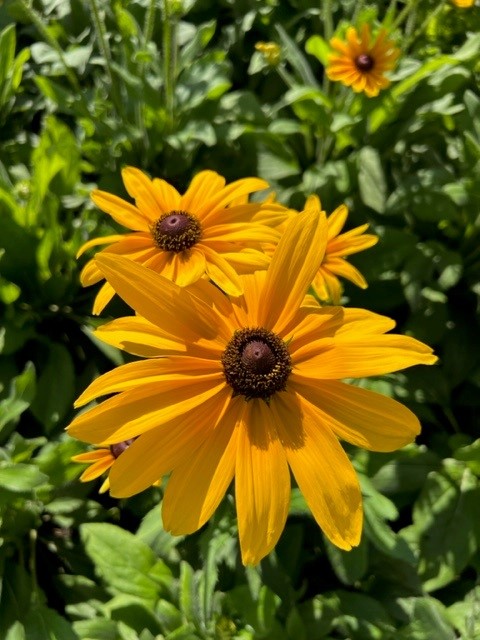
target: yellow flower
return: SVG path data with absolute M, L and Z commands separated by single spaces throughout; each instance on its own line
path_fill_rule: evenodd
M 472 7 L 475 3 L 475 0 L 452 0 L 453 4 L 460 8 L 468 8 Z
M 389 85 L 390 81 L 385 77 L 385 73 L 394 67 L 400 52 L 395 46 L 394 42 L 387 37 L 387 31 L 381 28 L 376 39 L 372 41 L 369 25 L 363 24 L 360 37 L 355 27 L 348 27 L 346 34 L 346 43 L 335 37 L 330 42 L 332 48 L 339 52 L 330 55 L 326 73 L 330 80 L 342 82 L 345 86 L 351 86 L 355 92 L 363 92 L 369 97 L 377 96 L 381 90 Z
M 257 42 L 255 45 L 255 49 L 260 52 L 261 52 L 265 60 L 269 65 L 273 66 L 277 66 L 281 59 L 281 47 L 277 44 L 273 42 Z
M 80 477 L 80 481 L 87 482 L 95 479 L 101 476 L 111 468 L 115 461 L 130 445 L 133 441 L 133 438 L 122 442 L 113 444 L 107 447 L 98 447 L 95 449 L 72 457 L 72 461 L 84 464 L 89 464 L 89 467 L 84 471 Z M 103 493 L 107 491 L 110 486 L 108 475 L 99 489 L 99 493 Z
M 142 171 L 129 166 L 121 172 L 127 192 L 135 201 L 135 206 L 112 194 L 98 190 L 93 191 L 92 198 L 96 205 L 120 224 L 130 229 L 133 233 L 94 239 L 84 244 L 78 253 L 77 257 L 89 248 L 102 244 L 111 244 L 100 253 L 121 255 L 146 266 L 182 286 L 187 286 L 206 276 L 227 293 L 236 296 L 243 292 L 238 274 L 267 268 L 270 259 L 260 250 L 264 242 L 277 242 L 279 235 L 275 230 L 250 221 L 261 204 L 227 205 L 239 198 L 268 187 L 266 182 L 257 178 L 245 178 L 226 185 L 224 178 L 212 171 L 202 171 L 195 176 L 185 194 L 181 195 L 173 186 L 160 179 L 150 179 Z M 86 264 L 81 273 L 81 281 L 84 286 L 95 284 L 104 278 L 93 259 Z M 108 282 L 101 287 L 94 304 L 93 313 L 99 314 L 114 295 L 114 290 Z M 248 242 L 248 250 L 243 249 Z
M 368 286 L 366 280 L 356 268 L 345 260 L 345 257 L 372 247 L 378 242 L 378 236 L 364 233 L 368 227 L 367 223 L 342 234 L 340 232 L 344 226 L 348 216 L 348 210 L 345 205 L 341 205 L 327 218 L 327 244 L 324 257 L 317 273 L 314 278 L 312 285 L 318 298 L 323 301 L 329 301 L 334 304 L 339 304 L 342 292 L 342 286 L 338 277 L 345 278 L 363 289 Z M 307 200 L 306 207 L 322 208 L 318 196 L 314 195 Z
M 310 305 L 305 294 L 321 264 L 327 240 L 327 223 L 324 213 L 312 208 L 294 217 L 278 246 L 268 270 L 242 276 L 244 295 L 230 299 L 205 280 L 196 284 L 196 294 L 123 257 L 106 254 L 97 256 L 98 265 L 112 286 L 139 315 L 111 321 L 96 332 L 98 337 L 148 359 L 124 365 L 96 379 L 76 401 L 79 407 L 101 396 L 116 394 L 75 418 L 68 430 L 71 436 L 103 446 L 129 438 L 137 439 L 115 462 L 110 470 L 111 493 L 118 497 L 130 496 L 151 485 L 157 478 L 171 472 L 163 502 L 163 525 L 174 534 L 189 534 L 199 529 L 212 515 L 234 478 L 241 555 L 245 564 L 257 564 L 275 545 L 285 525 L 289 507 L 292 472 L 318 524 L 333 543 L 346 551 L 359 543 L 362 526 L 362 502 L 357 476 L 338 439 L 377 451 L 392 451 L 414 440 L 421 426 L 413 413 L 395 400 L 362 388 L 343 383 L 340 379 L 380 375 L 419 364 L 432 364 L 437 360 L 429 347 L 411 337 L 384 334 L 395 326 L 390 319 L 364 310 Z

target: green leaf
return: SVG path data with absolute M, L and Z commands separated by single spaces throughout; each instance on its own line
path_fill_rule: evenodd
M 23 619 L 30 605 L 31 593 L 31 579 L 23 567 L 14 560 L 5 558 L 0 555 L 0 638 L 5 638 L 8 630 L 15 622 Z M 17 625 L 18 633 L 21 637 L 22 630 L 21 626 Z
M 353 548 L 349 551 L 345 551 L 335 546 L 324 536 L 326 552 L 335 573 L 342 583 L 348 585 L 353 585 L 363 578 L 368 568 L 368 544 L 365 536 L 363 536 L 359 546 Z
M 0 462 L 0 490 L 15 493 L 29 493 L 35 489 L 48 481 L 47 476 L 39 471 L 37 466 L 20 463 L 12 464 L 4 462 Z
M 400 599 L 400 603 L 407 601 L 409 610 L 409 615 L 411 622 L 398 633 L 397 637 L 403 640 L 455 640 L 456 636 L 454 631 L 448 620 L 447 614 L 444 606 L 437 599 L 426 597 L 420 598 L 412 598 L 409 603 L 407 599 Z
M 80 527 L 81 538 L 87 553 L 94 563 L 96 572 L 114 592 L 134 595 L 149 601 L 156 601 L 164 591 L 164 584 L 169 584 L 171 577 L 170 572 L 162 561 L 156 559 L 152 550 L 132 534 L 114 525 L 103 523 L 87 523 Z
M 25 367 L 23 373 L 15 377 L 11 383 L 8 397 L 0 401 L 0 442 L 3 442 L 8 436 L 21 415 L 30 405 L 35 394 L 36 381 L 35 380 L 35 370 L 33 365 L 30 361 Z
M 379 213 L 384 213 L 385 211 L 387 189 L 380 156 L 377 150 L 372 147 L 363 147 L 359 152 L 357 160 L 358 172 L 358 177 L 360 193 L 363 203 Z
M 331 48 L 324 38 L 318 35 L 314 35 L 309 38 L 306 43 L 305 48 L 306 52 L 314 56 L 326 67 L 328 63 L 328 59 L 331 52 Z
M 276 24 L 275 27 L 281 42 L 284 56 L 296 71 L 304 84 L 309 85 L 314 87 L 318 87 L 318 82 L 309 65 L 308 62 L 294 41 L 287 33 L 285 29 L 280 24 Z
M 48 434 L 65 416 L 67 412 L 71 409 L 75 393 L 75 374 L 72 359 L 69 351 L 61 344 L 50 342 L 46 364 L 40 369 L 37 384 L 37 392 L 31 407 L 32 412 L 38 420 L 43 423 Z
M 70 623 L 64 618 L 60 616 L 57 612 L 42 605 L 37 605 L 30 610 L 24 621 L 26 637 L 30 640 L 80 640 Z

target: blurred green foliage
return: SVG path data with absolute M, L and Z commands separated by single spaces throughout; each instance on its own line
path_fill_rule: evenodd
M 0 600 L 1 640 L 160 640 L 229 639 L 314 640 L 318 638 L 440 640 L 480 638 L 480 352 L 478 348 L 480 279 L 480 11 L 428 0 L 422 3 L 291 0 L 189 0 L 163 3 L 147 0 L 5 0 L 0 7 Z M 254 569 L 239 565 L 233 506 L 228 498 L 209 525 L 189 539 L 173 538 L 161 528 L 158 487 L 120 504 L 77 480 L 82 468 L 69 460 L 84 447 L 62 434 L 73 414 L 72 401 L 94 377 L 122 361 L 123 355 L 91 338 L 93 290 L 81 290 L 75 253 L 87 238 L 115 232 L 116 226 L 90 204 L 89 193 L 95 185 L 125 196 L 119 175 L 123 165 L 135 165 L 184 189 L 196 171 L 209 167 L 232 179 L 254 174 L 269 180 L 280 202 L 301 208 L 307 195 L 317 192 L 328 211 L 345 201 L 351 210 L 351 227 L 368 221 L 381 240 L 377 246 L 353 260 L 370 282 L 367 292 L 345 287 L 346 302 L 395 317 L 400 328 L 435 347 L 441 365 L 363 382 L 365 386 L 402 400 L 422 418 L 423 430 L 416 443 L 390 455 L 347 449 L 362 480 L 366 521 L 361 545 L 348 554 L 325 541 L 297 490 L 293 490 L 290 519 L 275 552 Z M 326 81 L 323 72 L 332 33 L 374 18 L 393 28 L 403 53 L 391 87 L 372 100 Z M 271 65 L 254 46 L 257 41 L 274 41 L 282 48 L 279 65 Z

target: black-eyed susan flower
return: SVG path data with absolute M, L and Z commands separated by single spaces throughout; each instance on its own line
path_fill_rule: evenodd
M 334 304 L 339 304 L 342 292 L 342 286 L 339 278 L 345 278 L 361 288 L 367 288 L 367 282 L 361 273 L 344 258 L 374 246 L 378 241 L 378 237 L 372 234 L 363 233 L 368 229 L 368 224 L 361 225 L 344 233 L 340 233 L 346 222 L 348 215 L 348 210 L 345 205 L 341 205 L 330 214 L 327 219 L 327 244 L 321 265 L 312 283 L 313 288 L 318 298 L 323 301 L 328 301 Z M 321 208 L 320 199 L 315 195 L 308 198 L 306 207 Z
M 109 471 L 115 461 L 130 445 L 133 441 L 133 438 L 122 442 L 113 444 L 107 447 L 98 447 L 93 450 L 82 453 L 72 457 L 72 461 L 89 465 L 83 472 L 79 479 L 83 482 L 88 482 L 96 479 Z M 108 474 L 100 488 L 98 493 L 105 493 L 110 486 Z
M 77 400 L 78 407 L 104 395 L 116 394 L 78 416 L 69 427 L 70 435 L 102 447 L 128 438 L 137 438 L 110 468 L 111 495 L 123 498 L 141 491 L 162 475 L 171 473 L 163 500 L 163 520 L 165 528 L 175 534 L 189 534 L 200 528 L 215 511 L 233 479 L 242 559 L 245 564 L 257 564 L 275 545 L 285 525 L 290 501 L 290 469 L 318 524 L 333 543 L 346 551 L 359 543 L 362 526 L 362 500 L 357 476 L 338 438 L 375 451 L 392 451 L 412 441 L 421 429 L 416 416 L 398 401 L 344 382 L 340 379 L 379 375 L 419 364 L 432 364 L 437 360 L 428 346 L 408 336 L 386 334 L 395 324 L 390 319 L 368 311 L 311 305 L 305 294 L 320 266 L 327 241 L 327 222 L 324 214 L 312 208 L 292 218 L 267 270 L 241 276 L 244 295 L 230 299 L 206 281 L 199 281 L 197 292 L 183 288 L 136 263 L 119 256 L 104 253 L 97 256 L 98 267 L 115 290 L 139 315 L 115 320 L 102 327 L 97 336 L 148 359 L 124 365 L 96 379 Z
M 400 52 L 393 41 L 388 38 L 388 32 L 384 29 L 380 30 L 375 39 L 372 39 L 369 24 L 363 24 L 360 35 L 354 27 L 347 28 L 345 42 L 336 37 L 331 39 L 330 45 L 336 52 L 330 55 L 326 73 L 330 80 L 342 82 L 345 86 L 351 86 L 355 92 L 363 92 L 369 97 L 376 97 L 381 90 L 387 87 L 390 83 L 389 79 L 385 76 L 386 72 L 394 68 Z
M 105 191 L 93 190 L 92 195 L 93 202 L 120 224 L 132 230 L 132 233 L 104 237 L 90 240 L 82 246 L 77 256 L 96 245 L 109 244 L 101 253 L 121 255 L 146 266 L 182 286 L 188 286 L 203 277 L 209 278 L 229 295 L 239 295 L 242 291 L 238 274 L 268 267 L 269 259 L 260 249 L 264 242 L 276 242 L 279 234 L 273 228 L 250 221 L 261 204 L 245 204 L 228 206 L 232 201 L 268 187 L 266 182 L 257 178 L 245 178 L 227 185 L 224 178 L 212 171 L 202 171 L 196 175 L 183 196 L 166 181 L 156 178 L 152 180 L 140 170 L 129 166 L 121 172 L 127 192 L 135 201 L 135 205 Z M 84 286 L 92 285 L 104 279 L 93 258 L 86 264 L 81 273 L 81 281 Z M 106 281 L 95 298 L 93 312 L 98 315 L 114 295 L 113 287 Z M 248 251 L 243 249 L 248 242 Z
M 475 3 L 475 0 L 452 0 L 452 2 L 456 7 L 461 8 L 468 8 L 472 7 Z

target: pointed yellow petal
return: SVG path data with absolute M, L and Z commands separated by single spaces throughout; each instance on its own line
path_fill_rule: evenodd
M 187 466 L 195 464 L 195 458 L 198 450 L 208 438 L 230 403 L 231 391 L 225 387 L 221 392 L 176 419 L 142 434 L 118 459 L 110 475 L 111 493 L 116 497 L 127 497 L 135 494 L 150 486 L 154 482 L 180 465 Z M 200 481 L 200 477 L 192 483 Z
M 161 206 L 156 197 L 156 191 L 153 187 L 152 182 L 149 177 L 140 170 L 133 167 L 127 167 L 122 170 L 122 178 L 127 191 L 131 197 L 135 199 L 137 207 L 147 220 L 151 223 L 157 220 L 162 214 L 167 212 Z
M 221 363 L 216 361 L 186 356 L 174 356 L 167 358 L 151 359 L 129 363 L 118 367 L 100 376 L 92 382 L 76 401 L 74 405 L 77 408 L 82 406 L 101 396 L 130 390 L 145 384 L 156 382 L 162 384 L 166 382 L 183 378 L 187 380 L 221 371 Z
M 194 176 L 185 194 L 181 198 L 180 205 L 180 209 L 196 216 L 201 217 L 201 213 L 206 206 L 208 206 L 210 199 L 215 197 L 215 195 L 222 191 L 225 185 L 225 179 L 217 173 L 213 171 L 206 170 L 200 172 Z
M 280 234 L 275 230 L 265 225 L 256 224 L 251 222 L 249 223 L 239 223 L 219 224 L 205 228 L 202 238 L 202 244 L 209 244 L 209 241 L 222 242 L 239 242 L 243 243 L 250 242 L 275 242 L 279 240 Z
M 204 224 L 209 224 L 210 216 L 215 216 L 218 209 L 225 207 L 239 197 L 245 196 L 257 191 L 269 188 L 268 183 L 263 180 L 256 178 L 245 178 L 236 181 L 224 187 L 215 194 L 212 194 L 197 211 L 197 213 Z
M 310 209 L 292 219 L 278 245 L 267 273 L 263 295 L 263 306 L 260 312 L 259 325 L 280 334 L 289 323 L 299 308 L 312 281 L 322 261 L 326 245 L 327 225 L 325 215 L 314 209 Z
M 173 470 L 165 494 L 162 510 L 163 523 L 166 530 L 176 535 L 192 533 L 200 528 L 212 515 L 218 506 L 230 484 L 234 475 L 238 429 L 234 429 L 245 404 L 244 398 L 235 398 L 229 401 L 229 408 L 216 428 L 209 433 L 208 437 L 189 459 L 185 458 L 185 462 Z
M 235 480 L 235 494 L 242 560 L 244 564 L 256 564 L 273 549 L 283 531 L 287 517 L 290 498 L 290 476 L 283 446 L 278 436 L 272 412 L 263 401 L 257 399 L 250 402 L 247 406 L 242 423 L 239 427 Z
M 86 263 L 82 270 L 80 274 L 80 281 L 83 287 L 90 286 L 95 284 L 104 278 L 103 274 L 100 271 L 94 260 L 92 259 Z
M 115 195 L 99 190 L 94 190 L 91 194 L 92 201 L 103 211 L 112 216 L 112 218 L 120 224 L 130 229 L 138 231 L 148 231 L 149 221 L 136 207 Z
M 129 439 L 181 416 L 193 409 L 200 406 L 207 400 L 222 392 L 226 385 L 221 374 L 203 376 L 195 384 L 182 378 L 165 382 L 145 384 L 138 388 L 126 391 L 106 400 L 92 409 L 77 416 L 67 429 L 70 435 L 84 441 L 94 444 L 110 445 Z
M 181 197 L 178 191 L 174 187 L 164 180 L 156 178 L 154 178 L 152 182 L 152 188 L 155 195 L 155 198 L 163 212 L 168 213 L 180 209 L 180 203 Z
M 100 289 L 96 296 L 93 307 L 92 312 L 95 315 L 99 315 L 111 300 L 115 294 L 115 292 L 111 285 L 107 282 L 105 282 Z
M 234 296 L 239 296 L 242 292 L 242 284 L 239 276 L 224 258 L 202 242 L 201 246 L 206 259 L 206 272 L 209 278 L 223 291 L 229 295 Z
M 83 244 L 78 251 L 76 255 L 77 259 L 92 247 L 104 244 L 109 244 L 120 240 L 125 236 L 116 234 L 118 235 L 113 235 L 92 239 Z
M 178 285 L 182 287 L 188 286 L 203 277 L 206 271 L 206 259 L 203 251 L 197 247 L 192 247 L 190 250 L 179 253 L 172 257 L 176 260 L 175 274 L 173 279 L 176 283 Z
M 362 274 L 351 264 L 340 258 L 330 258 L 324 269 L 338 276 L 340 276 L 352 282 L 361 288 L 367 288 L 368 284 Z
M 292 388 L 314 405 L 318 411 L 319 423 L 325 424 L 339 437 L 353 444 L 370 450 L 386 452 L 398 449 L 413 441 L 420 431 L 420 424 L 416 416 L 402 404 L 388 397 L 365 389 L 335 381 L 311 381 L 301 384 L 291 383 Z
M 276 420 L 277 429 L 285 450 L 289 465 L 315 519 L 331 542 L 342 549 L 349 550 L 360 543 L 363 515 L 360 488 L 355 472 L 347 456 L 336 438 L 327 426 L 321 423 L 308 404 L 292 394 L 282 393 L 273 397 L 271 404 Z
M 329 350 L 308 360 L 297 364 L 291 377 L 322 379 L 335 379 L 365 377 L 385 374 L 419 364 L 434 364 L 437 360 L 430 347 L 408 336 L 394 335 L 378 335 L 363 336 L 359 335 L 349 341 L 345 337 L 336 338 L 334 346 Z
M 114 457 L 110 454 L 110 455 L 104 457 L 103 459 L 99 460 L 87 468 L 81 475 L 79 479 L 83 482 L 87 482 L 95 479 L 102 475 L 106 471 L 111 467 L 114 461 Z
M 331 213 L 327 220 L 328 226 L 328 232 L 327 237 L 329 241 L 338 235 L 344 226 L 348 216 L 348 210 L 345 205 L 341 205 Z
M 150 270 L 132 261 L 119 256 L 112 256 L 100 253 L 96 258 L 99 267 L 110 283 L 126 302 L 142 316 L 173 336 L 178 335 L 194 343 L 200 337 L 212 340 L 222 337 L 226 340 L 230 340 L 231 334 L 224 320 L 204 302 L 180 287 Z
M 107 456 L 111 456 L 109 449 L 102 448 L 91 450 L 74 456 L 70 459 L 75 462 L 82 463 L 91 463 L 103 459 Z

